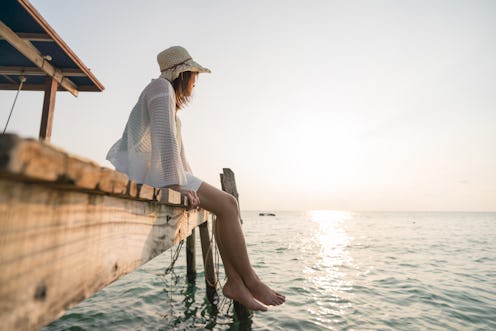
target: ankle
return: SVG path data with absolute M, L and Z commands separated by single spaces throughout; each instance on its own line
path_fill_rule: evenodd
M 251 288 L 257 286 L 261 281 L 253 269 L 252 268 L 252 272 L 251 272 L 247 275 L 243 277 L 243 281 L 248 288 Z

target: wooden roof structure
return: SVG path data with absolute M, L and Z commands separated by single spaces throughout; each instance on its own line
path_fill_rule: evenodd
M 28 0 L 1 0 L 0 5 L 0 90 L 18 90 L 22 81 L 22 90 L 39 91 L 45 91 L 42 120 L 40 131 L 40 139 L 50 140 L 55 94 L 57 90 L 68 91 L 76 97 L 80 91 L 103 91 L 104 87 L 84 64 L 31 4 Z

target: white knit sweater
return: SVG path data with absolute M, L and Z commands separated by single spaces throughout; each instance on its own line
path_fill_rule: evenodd
M 176 109 L 174 89 L 169 81 L 163 78 L 157 78 L 145 87 L 131 113 L 122 136 L 111 148 L 106 157 L 115 167 L 119 171 L 127 174 L 129 178 L 137 182 L 151 185 L 155 187 L 163 187 L 177 184 L 182 185 L 186 184 L 186 172 L 192 172 L 186 159 L 182 141 L 180 120 L 176 116 Z

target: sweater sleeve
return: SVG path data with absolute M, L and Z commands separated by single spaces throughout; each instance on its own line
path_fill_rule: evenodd
M 184 145 L 182 137 L 182 125 L 180 120 L 177 116 L 176 119 L 176 126 L 178 131 L 177 132 L 176 136 L 178 140 L 179 144 L 180 154 L 181 161 L 185 171 L 190 173 L 192 174 L 191 166 L 187 160 L 185 152 Z
M 181 143 L 181 159 L 184 166 L 184 169 L 188 172 L 192 174 L 193 174 L 193 172 L 189 163 L 186 158 L 186 155 L 184 149 L 184 145 L 185 144 Z
M 174 101 L 168 89 L 166 90 L 147 98 L 146 104 L 150 118 L 151 153 L 152 152 L 150 168 L 150 176 L 152 181 L 158 183 L 161 187 L 173 185 L 182 185 L 186 183 L 186 176 L 183 167 L 176 130 L 175 117 L 175 106 Z

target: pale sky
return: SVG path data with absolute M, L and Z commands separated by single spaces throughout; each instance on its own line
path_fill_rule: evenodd
M 107 88 L 103 93 L 82 93 L 76 98 L 65 91 L 57 95 L 52 143 L 106 166 L 111 166 L 105 159 L 106 151 L 121 135 L 129 114 L 144 86 L 159 75 L 156 54 L 169 46 L 182 45 L 188 49 L 196 61 L 212 70 L 212 74 L 201 75 L 192 104 L 180 113 L 188 158 L 196 175 L 219 187 L 219 173 L 224 166 L 235 171 L 242 209 L 273 210 L 333 209 L 340 210 L 439 210 L 496 211 L 496 1 L 420 1 L 216 1 L 32 0 L 34 6 Z M 43 96 L 41 92 L 21 92 L 8 131 L 33 138 L 38 134 Z M 0 91 L 0 123 L 3 130 L 14 96 L 14 91 Z

